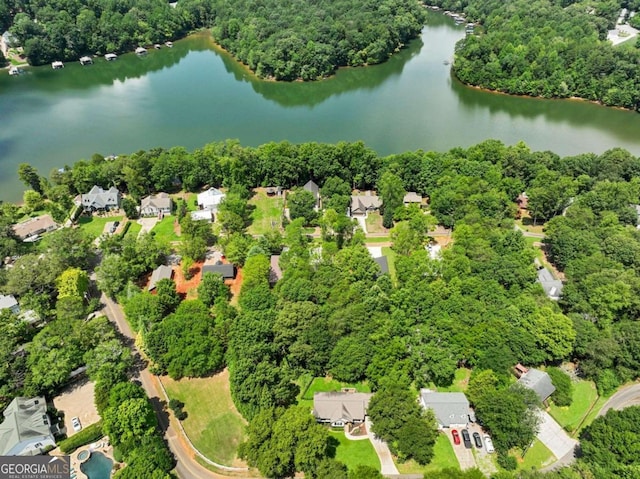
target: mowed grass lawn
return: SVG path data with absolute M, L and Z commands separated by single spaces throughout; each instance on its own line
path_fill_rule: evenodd
M 390 247 L 382 246 L 382 254 L 387 257 L 387 260 L 389 268 L 389 273 L 393 281 L 397 281 L 396 273 L 395 262 L 397 255 L 395 251 Z
M 383 220 L 381 215 L 377 212 L 370 212 L 367 216 L 365 221 L 367 229 L 367 233 L 385 233 L 389 230 L 383 227 Z
M 351 440 L 347 439 L 343 431 L 330 431 L 330 436 L 340 442 L 337 444 L 335 459 L 345 464 L 350 471 L 359 465 L 366 465 L 374 468 L 379 471 L 381 470 L 381 465 L 378 457 L 369 439 L 361 440 Z
M 370 388 L 368 384 L 364 382 L 356 383 L 344 383 L 328 377 L 315 377 L 312 381 L 307 390 L 305 392 L 304 387 L 309 383 L 305 381 L 305 384 L 301 384 L 301 394 L 299 398 L 299 404 L 309 406 L 311 409 L 313 406 L 313 397 L 316 392 L 322 392 L 339 391 L 343 388 L 354 388 L 359 392 L 371 392 Z
M 571 433 L 576 431 L 579 427 L 595 403 L 598 398 L 596 387 L 593 382 L 581 380 L 577 382 L 573 382 L 573 400 L 571 405 L 567 407 L 559 407 L 553 404 L 550 409 L 550 413 L 557 422 L 564 428 Z
M 170 243 L 176 241 L 180 241 L 180 237 L 175 234 L 174 229 L 174 224 L 176 217 L 171 215 L 168 215 L 158 222 L 151 231 L 152 231 L 157 239 L 163 242 Z
M 538 469 L 547 465 L 554 461 L 555 457 L 549 449 L 537 439 L 535 439 L 532 446 L 525 452 L 524 458 L 520 457 L 518 459 L 518 468 L 522 470 L 529 470 L 533 468 Z
M 251 224 L 248 229 L 248 234 L 258 235 L 262 235 L 274 229 L 280 229 L 282 224 L 282 218 L 284 206 L 284 201 L 282 196 L 267 196 L 265 192 L 261 190 L 256 192 L 254 196 L 247 202 L 255 208 L 251 215 Z
M 446 468 L 460 470 L 459 464 L 450 441 L 444 433 L 439 433 L 434 448 L 434 455 L 432 461 L 427 465 L 423 466 L 412 460 L 401 463 L 395 463 L 400 474 L 413 474 L 434 473 Z
M 195 446 L 208 458 L 223 465 L 231 466 L 244 465 L 237 457 L 237 449 L 240 443 L 246 439 L 245 427 L 246 423 L 233 404 L 229 389 L 229 375 L 227 369 L 215 376 L 204 378 L 183 379 L 179 381 L 175 381 L 167 377 L 162 377 L 162 382 L 165 387 L 170 398 L 182 401 L 185 405 L 184 409 L 189 415 L 182 423 L 187 434 Z
M 83 230 L 87 236 L 93 239 L 97 238 L 103 233 L 106 223 L 111 222 L 118 221 L 122 222 L 124 216 L 110 216 L 106 217 L 92 216 L 91 217 L 85 216 L 81 216 L 78 221 L 79 228 Z
M 431 389 L 436 389 L 440 392 L 464 392 L 467 390 L 469 379 L 471 374 L 471 370 L 466 368 L 460 368 L 455 371 L 454 381 L 451 386 L 445 387 L 437 387 L 432 384 L 430 385 Z
M 137 238 L 142 228 L 142 225 L 141 225 L 135 221 L 131 221 L 130 220 L 129 225 L 127 232 L 125 236 L 130 237 Z

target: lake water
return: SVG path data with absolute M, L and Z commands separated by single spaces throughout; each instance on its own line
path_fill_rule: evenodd
M 0 80 L 0 200 L 19 200 L 24 187 L 17 179 L 17 165 L 25 161 L 37 167 L 42 175 L 97 152 L 106 155 L 132 152 L 153 147 L 182 145 L 192 150 L 214 140 L 237 138 L 246 146 L 281 140 L 330 142 L 362 140 L 382 155 L 416 149 L 443 151 L 456 146 L 468 146 L 493 137 L 511 145 L 523 139 L 533 150 L 550 150 L 562 155 L 604 151 L 619 145 L 640 156 L 640 114 L 611 109 L 584 102 L 519 98 L 485 92 L 463 86 L 452 77 L 447 62 L 452 60 L 455 42 L 464 36 L 464 29 L 442 14 L 431 12 L 422 36 L 384 64 L 365 68 L 343 69 L 332 79 L 311 83 L 279 83 L 259 81 L 227 55 L 216 51 L 207 35 L 195 35 L 141 58 L 129 53 L 110 63 L 98 58 L 93 66 L 82 67 L 77 62 L 55 71 L 48 67 L 32 68 L 26 74 L 13 78 L 3 71 Z

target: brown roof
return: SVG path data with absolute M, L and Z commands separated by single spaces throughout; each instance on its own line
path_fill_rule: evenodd
M 55 229 L 57 225 L 49 214 L 30 219 L 24 222 L 14 225 L 13 229 L 15 233 L 20 239 L 24 239 L 34 235 Z
M 319 420 L 335 422 L 343 419 L 345 422 L 364 421 L 369 402 L 373 394 L 369 393 L 337 392 L 320 392 L 314 394 L 314 407 L 313 414 Z

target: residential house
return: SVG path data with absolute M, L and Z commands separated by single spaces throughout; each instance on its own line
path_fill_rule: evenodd
M 236 275 L 236 269 L 233 264 L 225 263 L 219 261 L 212 265 L 204 265 L 202 268 L 202 273 L 203 275 L 208 272 L 210 273 L 219 274 L 226 280 L 231 279 L 235 279 Z
M 319 210 L 320 206 L 320 189 L 318 185 L 314 182 L 310 180 L 303 186 L 303 190 L 304 190 L 311 192 L 314 196 L 315 200 L 315 211 Z
M 416 204 L 419 206 L 423 205 L 422 204 L 422 196 L 417 194 L 416 192 L 407 192 L 403 198 L 403 202 L 404 206 L 407 206 L 411 204 Z
M 420 403 L 424 408 L 433 410 L 437 422 L 440 428 L 448 428 L 452 427 L 465 428 L 470 421 L 471 412 L 469 402 L 464 394 L 460 392 L 437 392 L 427 389 L 421 389 L 420 394 Z
M 280 255 L 272 255 L 270 258 L 270 274 L 269 281 L 272 285 L 282 278 L 283 274 L 279 264 Z
M 223 192 L 216 188 L 211 187 L 207 190 L 197 195 L 197 203 L 200 210 L 209 210 L 207 211 L 217 212 L 218 207 L 225 197 L 226 196 Z
M 34 238 L 44 233 L 55 230 L 58 226 L 49 214 L 45 214 L 14 225 L 13 230 L 17 237 L 24 241 L 28 241 L 30 238 Z
M 148 291 L 153 291 L 156 289 L 157 283 L 163 279 L 172 279 L 173 275 L 173 269 L 169 266 L 161 265 L 153 271 L 149 282 Z
M 386 256 L 379 256 L 381 257 L 377 257 L 373 258 L 380 268 L 381 272 L 381 274 L 389 274 L 389 269 L 388 260 Z
M 13 295 L 0 295 L 0 310 L 9 309 L 12 313 L 16 314 L 20 314 L 20 308 L 16 299 Z
M 563 286 L 562 280 L 555 279 L 550 270 L 542 266 L 537 272 L 538 280 L 548 298 L 554 300 L 559 300 L 562 292 Z
M 366 216 L 370 212 L 379 210 L 382 205 L 381 199 L 376 195 L 369 192 L 367 194 L 361 195 L 351 195 L 350 216 Z
M 314 394 L 314 401 L 313 414 L 318 422 L 324 423 L 328 423 L 333 427 L 342 427 L 348 424 L 356 424 L 364 422 L 370 400 L 373 394 L 347 391 L 341 392 L 319 392 Z
M 155 195 L 149 195 L 141 200 L 140 213 L 141 216 L 162 216 L 171 214 L 172 206 L 172 199 L 167 193 L 161 192 Z
M 120 208 L 121 194 L 118 189 L 112 186 L 108 190 L 104 190 L 95 184 L 92 189 L 87 193 L 81 196 L 81 203 L 85 210 L 94 211 L 106 211 Z
M 551 380 L 550 376 L 545 372 L 534 368 L 530 368 L 518 379 L 518 383 L 529 389 L 534 391 L 542 403 L 548 399 L 548 398 L 556 389 Z
M 46 402 L 44 397 L 29 398 L 15 397 L 3 413 L 5 419 L 0 426 L 0 456 L 33 456 L 43 454 L 47 448 L 55 448 L 55 439 L 51 430 L 51 424 L 47 414 Z

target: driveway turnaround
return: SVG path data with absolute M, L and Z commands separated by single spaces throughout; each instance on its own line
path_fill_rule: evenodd
M 375 436 L 371 429 L 372 424 L 368 417 L 365 417 L 365 422 L 368 436 L 379 458 L 381 465 L 381 473 L 384 475 L 400 475 L 395 465 L 390 451 L 386 443 Z
M 552 417 L 544 410 L 539 413 L 541 419 L 539 432 L 537 438 L 559 459 L 573 452 L 578 443 L 575 439 L 572 439 Z

